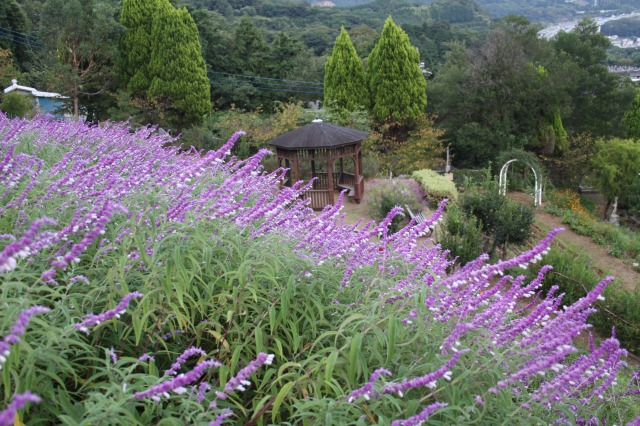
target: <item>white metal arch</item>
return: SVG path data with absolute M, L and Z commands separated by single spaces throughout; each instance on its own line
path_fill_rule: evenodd
M 507 176 L 509 165 L 514 162 L 523 160 L 513 159 L 506 162 L 501 169 L 499 179 L 499 191 L 501 195 L 506 195 L 507 180 Z M 535 169 L 528 163 L 524 162 L 526 164 L 531 168 L 534 174 L 535 179 L 534 198 L 534 205 L 537 206 L 542 204 L 542 184 L 539 179 L 538 175 Z

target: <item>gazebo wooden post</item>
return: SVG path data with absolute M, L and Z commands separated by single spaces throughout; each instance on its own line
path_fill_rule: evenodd
M 333 180 L 333 161 L 332 150 L 327 150 L 327 166 L 328 190 L 327 188 L 328 194 L 328 198 L 329 204 L 334 204 L 334 196 L 333 191 L 334 193 Z
M 344 161 L 343 157 L 340 157 L 340 174 L 339 178 L 343 176 L 344 172 Z M 339 179 L 338 183 L 338 184 L 342 183 Z
M 309 151 L 309 153 L 311 160 L 311 176 L 312 180 L 315 176 L 316 178 L 315 158 L 315 149 L 314 151 L 313 149 Z M 314 182 L 313 187 L 314 189 L 317 188 L 317 185 L 315 181 Z
M 356 153 L 353 157 L 354 165 L 354 198 L 358 203 L 361 197 L 359 179 L 360 173 L 360 167 L 358 163 L 358 158 L 357 151 L 356 149 Z

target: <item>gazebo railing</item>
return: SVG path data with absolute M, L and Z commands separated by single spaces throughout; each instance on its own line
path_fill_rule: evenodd
M 322 209 L 328 204 L 332 204 L 334 201 L 332 198 L 333 190 L 328 190 L 326 189 L 316 190 L 311 189 L 304 192 L 301 196 L 302 199 L 311 199 L 310 207 L 317 210 Z
M 355 187 L 355 175 L 351 173 L 347 173 L 333 172 L 333 189 L 339 189 L 339 185 L 344 185 L 352 187 Z M 316 178 L 313 185 L 313 189 L 319 190 L 322 189 L 328 189 L 328 173 L 324 172 L 319 172 L 314 175 Z

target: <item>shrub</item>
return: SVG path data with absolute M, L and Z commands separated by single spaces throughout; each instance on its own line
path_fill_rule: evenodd
M 376 220 L 383 220 L 395 206 L 403 207 L 408 206 L 413 212 L 421 212 L 424 207 L 424 193 L 415 181 L 408 179 L 394 179 L 392 180 L 375 180 L 371 182 L 365 194 L 369 210 L 369 215 Z M 403 217 L 398 215 L 393 218 L 390 227 L 391 232 L 396 232 Z
M 519 204 L 507 198 L 499 193 L 497 182 L 487 174 L 485 180 L 479 185 L 469 185 L 460 201 L 462 209 L 469 217 L 473 216 L 478 219 L 483 232 L 487 236 L 490 243 L 487 251 L 491 256 L 496 248 L 501 248 L 504 252 L 509 244 L 523 244 L 531 236 L 531 230 L 534 220 L 534 209 L 530 206 Z
M 443 228 L 442 235 L 438 238 L 438 242 L 444 250 L 448 250 L 451 257 L 456 258 L 460 264 L 464 264 L 477 258 L 483 253 L 484 247 L 484 240 L 481 227 L 476 217 L 467 218 L 458 205 L 453 204 L 448 207 L 446 217 Z
M 413 173 L 412 176 L 422 187 L 429 197 L 438 200 L 446 198 L 456 201 L 458 198 L 458 193 L 454 183 L 447 178 L 431 170 L 423 169 Z
M 33 101 L 30 96 L 20 94 L 13 92 L 2 95 L 2 101 L 0 104 L 0 110 L 6 113 L 10 117 L 19 117 L 21 118 L 35 110 L 35 106 Z

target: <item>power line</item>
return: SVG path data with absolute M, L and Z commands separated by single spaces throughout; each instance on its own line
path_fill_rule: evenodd
M 248 89 L 264 90 L 269 91 L 274 91 L 294 93 L 301 93 L 316 94 L 323 95 L 323 92 L 309 91 L 294 90 L 278 89 L 261 86 L 254 86 L 242 84 L 221 83 L 214 80 L 209 81 L 213 84 L 220 86 L 234 87 L 238 87 Z
M 21 36 L 26 39 L 33 39 L 33 41 L 38 41 L 36 36 L 31 35 L 26 33 L 24 33 L 0 26 L 0 30 L 4 30 L 18 35 Z
M 307 81 L 297 80 L 291 80 L 275 78 L 271 78 L 258 76 L 221 72 L 211 71 L 211 70 L 207 72 L 213 74 L 218 74 L 231 76 L 235 76 L 240 78 L 255 79 L 267 80 L 284 81 L 288 82 L 301 83 L 310 85 L 323 86 L 323 83 Z
M 27 42 L 23 42 L 15 39 L 13 36 L 4 34 L 5 33 L 0 32 L 0 39 L 8 40 L 8 41 L 12 42 L 31 47 L 37 48 L 42 47 L 41 45 L 33 44 Z

